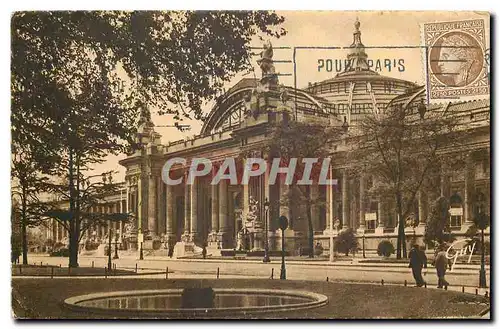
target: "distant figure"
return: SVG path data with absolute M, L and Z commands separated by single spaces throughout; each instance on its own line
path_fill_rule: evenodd
M 173 257 L 174 249 L 173 245 L 170 245 L 168 249 L 168 257 L 171 258 Z
M 447 268 L 448 267 L 452 268 L 451 267 L 451 263 L 449 259 L 447 258 L 446 245 L 442 245 L 438 250 L 438 252 L 435 257 L 433 263 L 436 269 L 437 274 L 438 278 L 438 284 L 437 288 L 442 288 L 449 285 L 449 283 L 445 280 L 445 276 Z
M 204 243 L 203 247 L 202 252 L 203 259 L 206 259 L 207 253 L 206 245 Z
M 417 287 L 422 287 L 425 283 L 425 282 L 422 276 L 422 267 L 427 268 L 427 259 L 424 252 L 420 249 L 418 244 L 415 244 L 410 251 L 409 256 L 410 261 L 408 267 L 412 269 L 412 273 L 414 278 L 416 282 Z

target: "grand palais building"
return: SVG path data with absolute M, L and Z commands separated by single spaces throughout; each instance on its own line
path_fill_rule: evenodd
M 163 144 L 153 122 L 143 119 L 136 136 L 143 147 L 119 162 L 126 168 L 126 177 L 119 193 L 107 197 L 93 210 L 99 212 L 131 212 L 136 216 L 134 223 L 113 225 L 112 229 L 119 234 L 123 249 L 136 249 L 141 241 L 145 251 L 160 254 L 172 248 L 178 256 L 200 251 L 199 247 L 206 245 L 210 253 L 215 254 L 238 249 L 258 251 L 263 249 L 266 227 L 270 250 L 280 250 L 283 237 L 288 251 L 296 255 L 308 245 L 308 224 L 305 206 L 299 202 L 279 202 L 288 187 L 283 184 L 269 185 L 267 174 L 251 178 L 248 185 L 230 185 L 226 179 L 212 186 L 209 178 L 199 177 L 192 184 L 166 185 L 162 179 L 162 168 L 167 160 L 176 157 L 190 159 L 203 157 L 216 163 L 228 158 L 235 158 L 238 166 L 246 163 L 244 154 L 266 159 L 263 144 L 269 136 L 268 126 L 286 117 L 298 121 L 318 120 L 354 130 L 358 121 L 376 108 L 383 109 L 389 106 L 401 106 L 416 109 L 426 100 L 425 86 L 419 86 L 412 82 L 384 76 L 370 69 L 357 21 L 354 31 L 354 39 L 346 57 L 352 65 L 331 79 L 311 84 L 303 90 L 280 85 L 274 71 L 271 55 L 264 50 L 260 63 L 263 72 L 261 79 L 243 78 L 223 95 L 209 113 L 199 134 L 191 138 Z M 312 206 L 311 213 L 315 245 L 318 241 L 327 253 L 331 236 L 337 236 L 342 229 L 354 228 L 359 239 L 364 238 L 367 250 L 375 250 L 380 240 L 391 240 L 396 246 L 397 230 L 396 205 L 368 192 L 367 178 L 349 175 L 346 169 L 351 165 L 341 160 L 348 145 L 341 145 L 331 150 L 331 171 L 338 185 L 311 185 L 311 195 L 324 201 L 324 205 Z M 450 200 L 450 229 L 457 235 L 463 234 L 472 224 L 473 211 L 479 207 L 490 214 L 490 100 L 465 101 L 431 106 L 445 106 L 462 116 L 474 133 L 472 138 L 461 147 L 466 165 L 441 178 L 441 194 Z M 439 196 L 419 190 L 415 210 L 411 215 L 418 225 L 406 228 L 407 235 L 414 235 L 421 243 L 432 200 Z M 108 228 L 99 226 L 88 230 L 86 238 L 100 239 L 105 244 Z M 53 221 L 47 233 L 54 241 L 62 241 L 67 234 Z M 276 219 L 283 214 L 289 218 L 289 226 L 282 234 Z M 184 166 L 174 166 L 179 177 L 187 171 Z M 250 212 L 254 220 L 248 220 Z

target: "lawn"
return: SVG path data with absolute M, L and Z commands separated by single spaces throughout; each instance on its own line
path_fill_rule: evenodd
M 456 292 L 422 288 L 395 286 L 388 286 L 310 281 L 291 281 L 248 279 L 193 280 L 183 279 L 151 279 L 87 278 L 71 279 L 61 278 L 17 279 L 12 280 L 13 292 L 13 310 L 17 318 L 64 318 L 68 319 L 101 318 L 103 316 L 87 313 L 74 313 L 64 308 L 63 303 L 65 298 L 89 293 L 130 290 L 162 289 L 192 287 L 208 287 L 219 288 L 244 287 L 278 289 L 293 289 L 311 291 L 323 294 L 329 297 L 328 305 L 315 309 L 261 314 L 259 318 L 271 318 L 362 319 L 385 318 L 413 319 L 422 318 L 459 318 L 477 315 L 486 308 L 484 297 L 463 294 Z M 245 318 L 256 318 L 256 316 L 246 315 Z

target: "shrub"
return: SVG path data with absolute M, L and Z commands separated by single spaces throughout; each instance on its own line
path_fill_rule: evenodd
M 393 245 L 390 241 L 386 240 L 382 240 L 378 245 L 377 249 L 377 253 L 379 256 L 390 257 L 395 251 L 395 249 Z
M 55 257 L 69 257 L 69 249 L 65 248 L 61 248 L 60 250 L 54 251 L 50 253 L 50 256 Z
M 98 248 L 100 244 L 97 242 L 95 242 L 89 240 L 85 241 L 84 249 L 88 251 L 99 249 Z
M 347 257 L 349 253 L 350 252 L 355 252 L 358 248 L 358 243 L 355 235 L 353 229 L 347 229 L 347 230 L 340 232 L 338 236 L 336 238 L 334 244 L 334 248 L 337 252 L 342 253 L 344 253 Z

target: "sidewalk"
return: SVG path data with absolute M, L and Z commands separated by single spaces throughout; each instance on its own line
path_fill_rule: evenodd
M 408 263 L 368 263 L 362 262 L 363 258 L 356 258 L 353 260 L 336 260 L 333 262 L 326 260 L 321 260 L 317 259 L 305 259 L 301 260 L 285 259 L 286 263 L 291 265 L 312 266 L 346 267 L 350 269 L 357 269 L 370 268 L 375 271 L 394 272 L 408 271 Z M 262 263 L 262 258 L 258 257 L 248 257 L 244 259 L 238 259 L 218 257 L 196 258 L 171 258 L 163 256 L 145 256 L 143 261 L 174 262 L 185 262 L 224 263 L 257 264 Z M 478 265 L 461 264 L 454 266 L 453 271 L 449 271 L 450 274 L 474 274 L 478 272 L 481 267 Z M 277 257 L 271 257 L 271 263 L 281 263 L 281 258 Z M 123 255 L 122 258 L 127 259 L 132 259 L 137 260 L 136 255 Z M 434 270 L 434 267 L 430 264 L 428 264 L 428 271 Z M 489 265 L 485 265 L 486 273 L 489 273 L 490 269 Z M 80 256 L 83 258 L 95 258 L 97 257 L 92 257 Z

